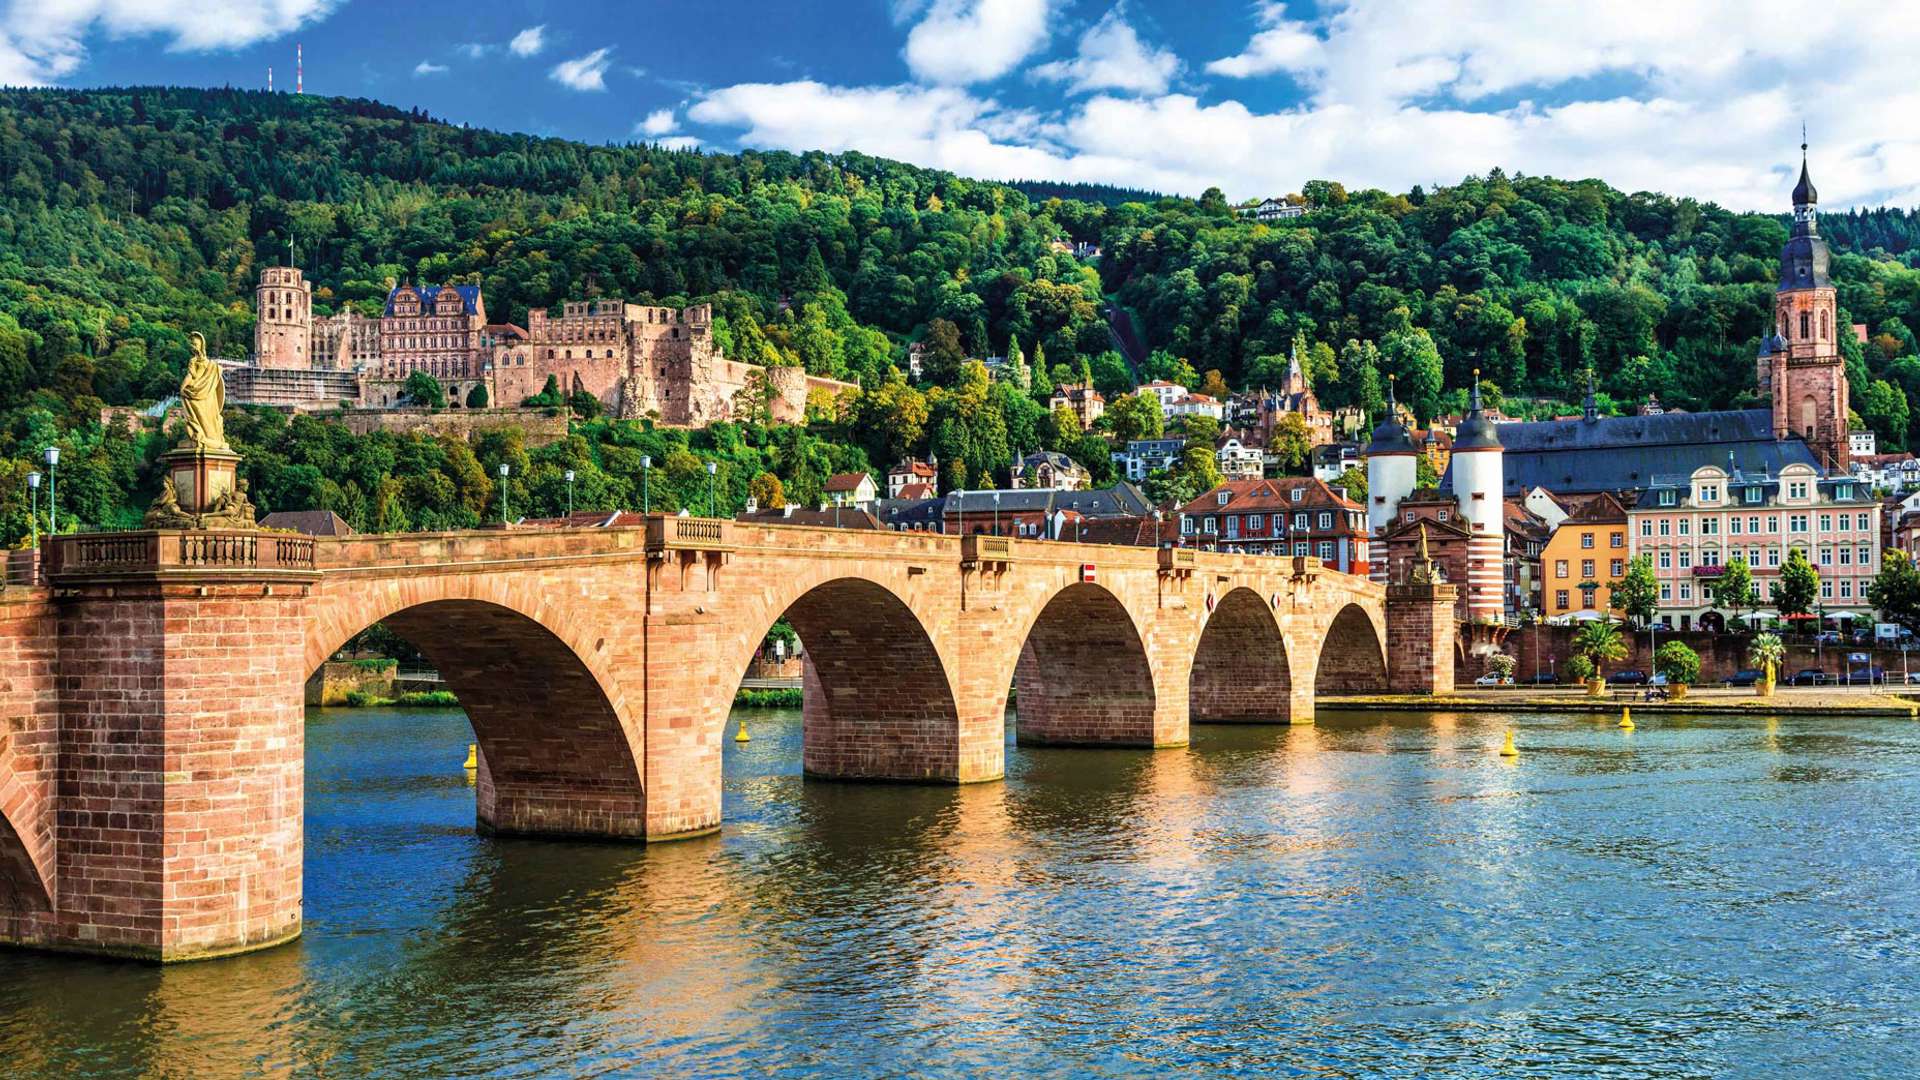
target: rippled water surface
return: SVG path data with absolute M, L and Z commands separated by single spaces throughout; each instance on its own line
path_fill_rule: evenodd
M 753 742 L 727 750 L 724 834 L 652 847 L 480 839 L 461 763 L 470 734 L 460 713 L 333 711 L 309 715 L 306 934 L 295 944 L 242 958 L 169 968 L 0 952 L 0 1075 L 245 1075 L 1162 1075 L 1170 1072 L 1329 1076 L 1896 1076 L 1920 1074 L 1919 724 L 1883 719 L 1643 720 L 1635 733 L 1579 716 L 1520 718 L 1517 762 L 1493 754 L 1503 720 L 1439 715 L 1324 714 L 1316 727 L 1198 727 L 1187 750 L 1009 750 L 1007 782 L 956 789 L 802 781 L 798 713 L 750 713 Z

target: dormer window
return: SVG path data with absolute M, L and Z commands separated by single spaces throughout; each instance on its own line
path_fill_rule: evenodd
M 1217 505 L 1223 507 L 1227 505 L 1230 500 L 1230 493 L 1226 491 L 1222 491 L 1217 494 Z
M 1841 500 L 1847 500 L 1852 498 L 1852 485 L 1848 483 L 1843 483 L 1836 486 L 1835 491 L 1835 498 Z
M 1298 503 L 1303 500 L 1304 490 L 1300 488 L 1294 488 L 1290 493 L 1291 501 Z
M 1658 505 L 1665 507 L 1669 507 L 1677 505 L 1677 492 L 1670 489 L 1663 489 L 1658 494 Z
M 1756 486 L 1750 486 L 1745 489 L 1744 501 L 1749 504 L 1759 504 L 1762 500 L 1762 489 Z

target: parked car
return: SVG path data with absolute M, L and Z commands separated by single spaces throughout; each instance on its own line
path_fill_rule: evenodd
M 1824 631 L 1816 634 L 1816 640 L 1818 644 L 1825 645 L 1836 645 L 1842 642 L 1842 635 L 1836 631 Z
M 1825 685 L 1833 681 L 1832 675 L 1822 669 L 1816 668 L 1807 668 L 1797 672 L 1787 681 L 1790 686 L 1818 686 Z
M 1886 673 L 1883 667 L 1876 666 L 1851 668 L 1847 673 L 1844 681 L 1850 685 L 1883 685 L 1886 681 Z
M 1642 685 L 1648 681 L 1647 675 L 1642 671 L 1634 669 L 1628 669 L 1614 672 L 1605 679 L 1607 683 L 1613 685 Z
M 1525 676 L 1521 682 L 1532 685 L 1555 685 L 1560 682 L 1560 678 L 1556 672 L 1544 671 Z
M 1742 669 L 1732 674 L 1724 681 L 1724 685 L 1731 687 L 1750 687 L 1759 684 L 1764 678 L 1764 672 L 1759 669 Z
M 1646 686 L 1664 687 L 1669 685 L 1669 681 L 1667 677 L 1664 673 L 1655 673 L 1652 677 L 1646 680 Z
M 1907 676 L 1907 682 L 1910 684 L 1920 685 L 1920 671 L 1911 671 Z
M 1508 685 L 1511 681 L 1496 674 L 1490 673 L 1477 678 L 1474 684 L 1481 687 Z

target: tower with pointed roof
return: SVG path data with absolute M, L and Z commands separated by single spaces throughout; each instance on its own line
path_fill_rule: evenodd
M 1404 423 L 1399 419 L 1393 381 L 1390 376 L 1384 419 L 1373 429 L 1371 441 L 1363 452 L 1368 484 L 1367 521 L 1369 539 L 1378 540 L 1393 523 L 1401 501 L 1416 489 L 1419 451 Z M 1387 559 L 1379 558 L 1371 562 L 1372 576 L 1384 582 L 1387 576 Z
M 1793 193 L 1792 233 L 1782 252 L 1780 275 L 1776 292 L 1774 332 L 1763 342 L 1759 364 L 1762 386 L 1772 397 L 1773 434 L 1778 440 L 1796 436 L 1803 438 L 1822 466 L 1830 472 L 1846 471 L 1850 458 L 1848 436 L 1849 389 L 1843 360 L 1838 347 L 1839 323 L 1836 292 L 1829 275 L 1829 250 L 1817 224 L 1817 192 L 1811 180 L 1803 141 L 1803 167 Z
M 1505 523 L 1503 447 L 1495 425 L 1484 409 L 1480 386 L 1479 371 L 1476 367 L 1468 412 L 1455 431 L 1449 474 L 1461 521 L 1468 527 L 1465 581 L 1456 583 L 1464 586 L 1465 612 L 1470 619 L 1498 620 L 1505 610 Z

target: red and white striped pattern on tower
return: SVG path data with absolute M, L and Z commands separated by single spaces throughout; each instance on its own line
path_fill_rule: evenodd
M 1477 368 L 1468 413 L 1456 430 L 1450 460 L 1453 493 L 1459 504 L 1461 517 L 1469 526 L 1463 596 L 1468 619 L 1499 621 L 1504 613 L 1504 538 L 1505 528 L 1503 450 L 1494 426 L 1483 409 Z

